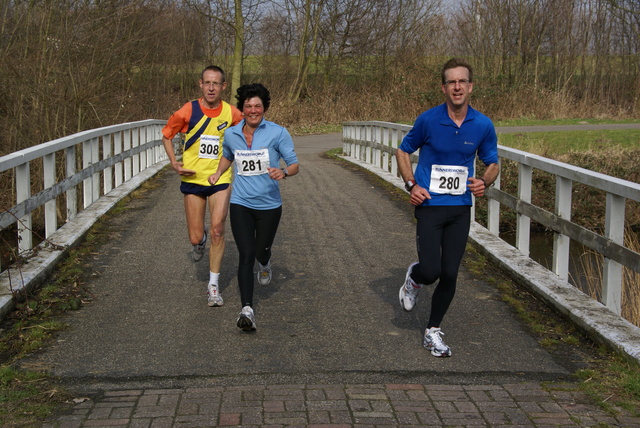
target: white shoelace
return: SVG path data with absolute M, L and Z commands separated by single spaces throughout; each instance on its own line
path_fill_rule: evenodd
M 435 330 L 437 331 L 430 332 L 429 334 L 432 339 L 435 348 L 438 349 L 446 349 L 447 347 L 444 343 L 441 336 L 445 334 L 439 330 Z

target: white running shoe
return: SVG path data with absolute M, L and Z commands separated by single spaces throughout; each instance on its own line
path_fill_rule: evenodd
M 255 318 L 253 310 L 250 306 L 244 306 L 241 311 L 239 317 L 237 321 L 237 326 L 244 331 L 255 331 L 256 327 Z
M 421 287 L 411 279 L 410 275 L 413 267 L 419 263 L 414 261 L 409 267 L 406 274 L 405 281 L 401 288 L 399 292 L 399 299 L 401 307 L 406 311 L 411 311 L 415 305 L 417 300 L 417 295 Z
M 199 244 L 193 246 L 193 248 L 191 252 L 191 256 L 194 262 L 196 262 L 200 261 L 203 257 L 205 253 L 206 249 L 206 245 L 208 237 L 208 230 L 205 226 L 203 241 Z
M 213 307 L 223 306 L 224 304 L 223 298 L 221 296 L 219 292 L 218 287 L 217 285 L 209 284 L 208 287 L 208 306 Z
M 258 266 L 257 279 L 260 285 L 268 285 L 270 282 L 272 278 L 271 262 L 269 261 L 266 266 L 264 266 L 258 262 Z
M 423 345 L 426 349 L 430 351 L 433 356 L 438 357 L 451 357 L 451 349 L 443 342 L 442 337 L 444 334 L 440 328 L 433 327 L 425 330 L 423 341 Z

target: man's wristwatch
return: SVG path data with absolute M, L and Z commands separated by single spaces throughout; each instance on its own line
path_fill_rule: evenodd
M 288 175 L 289 175 L 287 170 L 286 168 L 282 168 L 282 172 L 284 173 L 284 178 L 288 177 Z
M 410 192 L 412 188 L 416 185 L 416 182 L 412 180 L 410 180 L 405 183 L 405 189 L 409 192 Z

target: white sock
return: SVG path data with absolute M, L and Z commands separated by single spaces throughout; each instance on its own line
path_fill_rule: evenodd
M 216 286 L 218 285 L 219 277 L 220 273 L 216 273 L 210 272 L 210 277 L 209 284 L 212 285 Z

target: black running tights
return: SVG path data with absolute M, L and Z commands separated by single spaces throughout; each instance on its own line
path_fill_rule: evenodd
M 271 258 L 271 247 L 275 237 L 282 213 L 282 207 L 269 210 L 256 210 L 237 204 L 230 204 L 230 221 L 233 235 L 239 254 L 238 281 L 242 306 L 252 306 L 253 302 L 254 279 L 253 272 L 254 262 L 256 259 L 265 266 Z
M 413 269 L 411 276 L 414 281 L 420 284 L 429 285 L 439 280 L 432 297 L 431 311 L 427 328 L 439 327 L 455 295 L 458 272 L 465 250 L 470 227 L 470 206 L 435 206 L 429 207 L 421 206 L 415 208 L 415 216 L 417 220 L 417 233 L 416 238 L 419 262 Z

